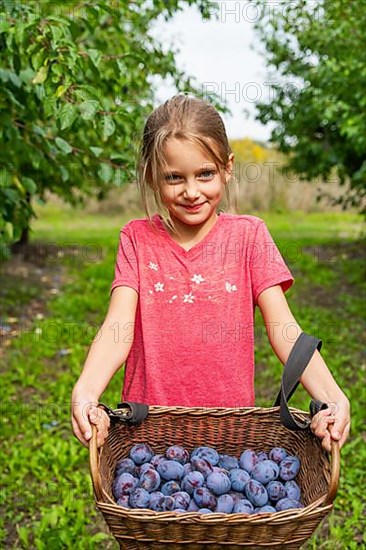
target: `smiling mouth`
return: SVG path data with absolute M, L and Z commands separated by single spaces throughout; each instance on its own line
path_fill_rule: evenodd
M 193 205 L 182 205 L 184 208 L 189 209 L 196 209 L 205 204 L 205 202 L 204 202 L 202 203 L 201 203 Z

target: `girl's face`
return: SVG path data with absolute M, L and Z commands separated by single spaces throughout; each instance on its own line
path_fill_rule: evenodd
M 187 141 L 170 138 L 165 145 L 165 159 L 167 166 L 164 171 L 164 175 L 161 184 L 161 194 L 163 202 L 169 211 L 172 219 L 176 224 L 178 228 L 187 229 L 187 226 L 201 226 L 213 224 L 217 216 L 216 211 L 222 197 L 224 189 L 230 178 L 233 165 L 233 154 L 230 155 L 225 172 L 225 178 L 223 182 L 220 174 L 212 160 L 205 151 L 198 146 Z

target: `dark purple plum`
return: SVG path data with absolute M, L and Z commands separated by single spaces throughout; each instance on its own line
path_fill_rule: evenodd
M 148 508 L 150 501 L 150 493 L 141 487 L 136 489 L 130 494 L 129 499 L 129 505 L 133 508 Z
M 162 505 L 163 509 L 163 511 L 172 511 L 174 508 L 174 500 L 172 496 L 165 496 L 164 501 Z
M 300 488 L 296 482 L 297 481 L 291 480 L 290 481 L 286 481 L 284 485 L 285 490 L 289 499 L 294 500 L 300 501 L 301 496 L 301 492 Z
M 266 452 L 262 451 L 258 453 L 257 452 L 258 460 L 259 462 L 265 460 L 269 459 L 268 458 L 268 456 Z
M 249 473 L 251 473 L 254 467 L 258 462 L 258 457 L 254 451 L 250 449 L 245 449 L 247 450 L 244 450 L 240 457 L 239 462 L 240 468 L 245 470 Z
M 150 462 L 151 462 L 151 464 L 154 468 L 158 468 L 157 467 L 161 462 L 166 460 L 166 458 L 164 454 L 157 454 L 153 456 Z
M 213 494 L 208 488 L 204 487 L 200 487 L 196 489 L 193 494 L 193 497 L 197 505 L 201 508 L 208 508 L 214 510 L 216 506 L 216 502 L 217 502 L 216 498 Z
M 140 465 L 144 463 L 149 462 L 152 458 L 154 453 L 149 445 L 145 443 L 140 443 L 133 446 L 130 451 L 129 455 L 130 457 L 136 465 Z
M 199 508 L 193 498 L 192 498 L 188 507 L 187 511 L 190 512 L 198 511 L 199 509 Z
M 177 509 L 177 508 L 187 510 L 188 507 L 190 503 L 191 499 L 190 495 L 186 492 L 182 491 L 180 491 L 173 494 L 172 497 L 174 500 L 174 508 Z
M 249 500 L 243 498 L 237 502 L 236 502 L 234 506 L 233 513 L 239 513 L 252 514 L 254 510 L 254 508 L 252 504 Z
M 205 481 L 203 474 L 198 471 L 192 471 L 192 472 L 186 475 L 182 480 L 181 484 L 182 490 L 186 491 L 188 494 L 192 495 L 195 489 L 199 487 L 204 486 L 203 485 Z
M 291 455 L 289 455 L 281 461 L 279 466 L 280 470 L 279 474 L 281 479 L 285 481 L 289 481 L 294 479 L 298 473 L 300 468 L 300 461 L 298 457 Z
M 221 472 L 214 472 L 207 476 L 206 483 L 207 487 L 214 495 L 218 496 L 228 492 L 231 488 L 231 481 L 229 477 L 225 473 Z
M 139 480 L 128 473 L 122 473 L 113 481 L 112 490 L 114 496 L 116 500 L 120 498 L 123 494 L 129 494 L 136 489 L 139 485 Z
M 173 460 L 177 461 L 183 465 L 189 461 L 189 453 L 185 448 L 181 446 L 176 445 L 174 446 L 170 446 L 167 450 L 165 454 L 166 458 L 169 460 Z
M 279 500 L 276 505 L 276 511 L 282 511 L 294 508 L 302 508 L 304 507 L 299 501 L 287 498 L 282 498 L 284 499 Z
M 235 468 L 239 468 L 239 459 L 234 456 L 222 454 L 220 456 L 219 454 L 219 459 L 218 466 L 228 471 Z
M 173 480 L 178 481 L 183 478 L 184 470 L 182 464 L 176 461 L 172 460 L 165 460 L 158 465 L 157 470 L 161 477 L 163 479 L 167 481 Z
M 198 511 L 198 513 L 205 514 L 209 514 L 214 512 L 210 509 L 206 508 L 200 508 Z
M 229 491 L 228 494 L 233 498 L 234 502 L 234 504 L 240 500 L 241 500 L 245 498 L 244 494 L 241 492 L 233 491 Z
M 275 447 L 270 450 L 268 458 L 274 461 L 278 464 L 285 458 L 288 454 L 285 449 L 284 449 L 280 447 Z
M 218 464 L 219 460 L 219 456 L 218 452 L 214 449 L 210 447 L 205 446 L 201 446 L 194 449 L 191 454 L 191 458 L 196 457 L 204 459 L 208 461 L 212 466 L 216 466 Z
M 253 479 L 250 479 L 245 486 L 245 494 L 247 498 L 254 506 L 259 507 L 266 505 L 268 501 L 268 494 L 265 487 L 259 482 Z
M 274 461 L 270 460 L 264 460 L 257 463 L 253 469 L 251 473 L 251 477 L 256 480 L 263 484 L 267 484 L 271 481 L 273 481 L 278 477 L 279 473 L 279 467 Z
M 136 469 L 138 470 L 138 474 L 140 478 L 142 474 L 143 474 L 148 470 L 156 470 L 150 462 L 148 462 L 141 465 L 142 466 L 137 466 Z
M 163 493 L 159 491 L 155 491 L 150 494 L 150 497 L 149 508 L 154 511 L 160 512 L 164 511 L 163 505 L 165 498 L 164 494 Z
M 284 484 L 280 481 L 276 480 L 269 482 L 266 487 L 267 492 L 270 500 L 274 502 L 276 502 L 281 499 L 286 497 L 287 495 Z
M 117 462 L 115 469 L 115 477 L 123 473 L 130 473 L 131 475 L 135 475 L 136 473 L 136 466 L 132 459 L 128 458 L 123 458 Z
M 218 473 L 223 473 L 227 475 L 228 475 L 229 471 L 221 467 L 217 466 L 213 466 L 212 469 L 214 474 L 216 471 L 216 473 L 220 472 Z
M 192 464 L 189 462 L 188 462 L 183 466 L 184 472 L 184 477 L 188 474 L 192 472 L 193 470 Z
M 231 514 L 233 510 L 234 506 L 234 500 L 232 496 L 228 494 L 222 494 L 217 498 L 217 502 L 216 507 L 214 511 L 220 513 L 224 513 Z
M 231 487 L 233 491 L 242 492 L 244 491 L 245 484 L 250 480 L 250 475 L 247 471 L 240 468 L 236 469 L 237 468 L 230 470 L 229 474 L 229 478 L 231 482 Z
M 173 480 L 172 480 L 162 484 L 160 491 L 166 496 L 171 496 L 172 494 L 181 490 L 181 485 L 177 482 Z
M 194 471 L 200 471 L 206 479 L 209 474 L 213 473 L 213 467 L 210 462 L 203 458 L 200 458 L 196 456 L 191 459 L 191 463 Z
M 140 479 L 140 486 L 146 490 L 150 493 L 158 490 L 161 480 L 159 473 L 152 467 L 141 474 Z
M 128 494 L 124 494 L 126 495 L 122 495 L 117 501 L 116 504 L 123 507 L 130 508 L 129 503 L 129 496 Z
M 273 506 L 269 505 L 264 505 L 266 506 L 259 507 L 254 509 L 254 513 L 261 513 L 259 514 L 266 513 L 272 513 L 276 512 L 276 510 Z

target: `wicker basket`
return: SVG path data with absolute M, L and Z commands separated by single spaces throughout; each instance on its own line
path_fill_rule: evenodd
M 158 550 L 165 548 L 179 550 L 209 550 L 250 548 L 297 549 L 309 538 L 321 520 L 330 512 L 337 489 L 339 473 L 339 445 L 334 441 L 332 448 L 332 469 L 327 454 L 322 449 L 319 440 L 309 431 L 294 432 L 286 429 L 281 422 L 278 407 L 268 408 L 216 409 L 151 407 L 147 419 L 137 427 L 117 422 L 111 427 L 108 438 L 101 450 L 97 451 L 95 432 L 90 447 L 90 457 L 91 471 L 97 506 L 102 513 L 112 533 L 123 549 Z M 303 508 L 269 514 L 254 515 L 236 514 L 215 514 L 204 515 L 193 512 L 184 514 L 143 510 L 129 510 L 116 505 L 111 490 L 115 465 L 119 459 L 128 456 L 131 446 L 139 442 L 149 442 L 156 453 L 164 452 L 169 445 L 182 444 L 190 451 L 200 442 L 216 448 L 220 453 L 237 455 L 246 447 L 266 451 L 275 446 L 283 446 L 299 456 L 301 465 L 298 481 L 302 491 Z M 307 413 L 291 408 L 293 414 L 299 421 L 309 417 Z
M 96 429 L 93 425 L 93 434 L 90 444 L 90 468 L 97 507 L 102 513 L 112 533 L 122 548 L 128 550 L 188 550 L 229 550 L 270 548 L 275 549 L 298 549 L 312 534 L 322 519 L 331 511 L 337 490 L 340 465 L 339 444 L 332 440 L 332 462 L 322 448 L 320 440 L 313 435 L 309 427 L 298 431 L 289 430 L 283 425 L 279 406 L 268 408 L 212 408 L 158 407 L 150 407 L 148 417 L 136 426 L 123 422 L 112 422 L 107 440 L 101 448 L 97 450 Z M 114 471 L 117 461 L 128 456 L 131 447 L 138 442 L 148 442 L 156 453 L 163 453 L 170 445 L 183 445 L 190 453 L 195 446 L 204 445 L 215 447 L 219 453 L 239 456 L 244 448 L 268 451 L 273 447 L 282 446 L 301 459 L 301 468 L 297 478 L 302 491 L 302 501 L 305 508 L 272 513 L 250 515 L 214 513 L 205 515 L 194 512 L 180 513 L 151 511 L 147 509 L 127 509 L 116 505 L 112 493 L 112 486 Z M 288 408 L 297 423 L 309 422 L 309 414 L 294 408 Z

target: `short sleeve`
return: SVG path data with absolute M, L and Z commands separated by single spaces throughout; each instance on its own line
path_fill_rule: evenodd
M 272 286 L 281 285 L 283 291 L 285 292 L 293 285 L 294 279 L 274 241 L 267 228 L 265 223 L 261 220 L 258 225 L 251 253 L 250 264 L 251 268 L 252 288 L 254 303 L 257 304 L 258 297 L 263 291 Z
M 121 230 L 120 235 L 115 268 L 114 278 L 111 285 L 110 294 L 117 286 L 128 286 L 139 292 L 138 262 L 135 247 L 130 237 L 125 230 Z

